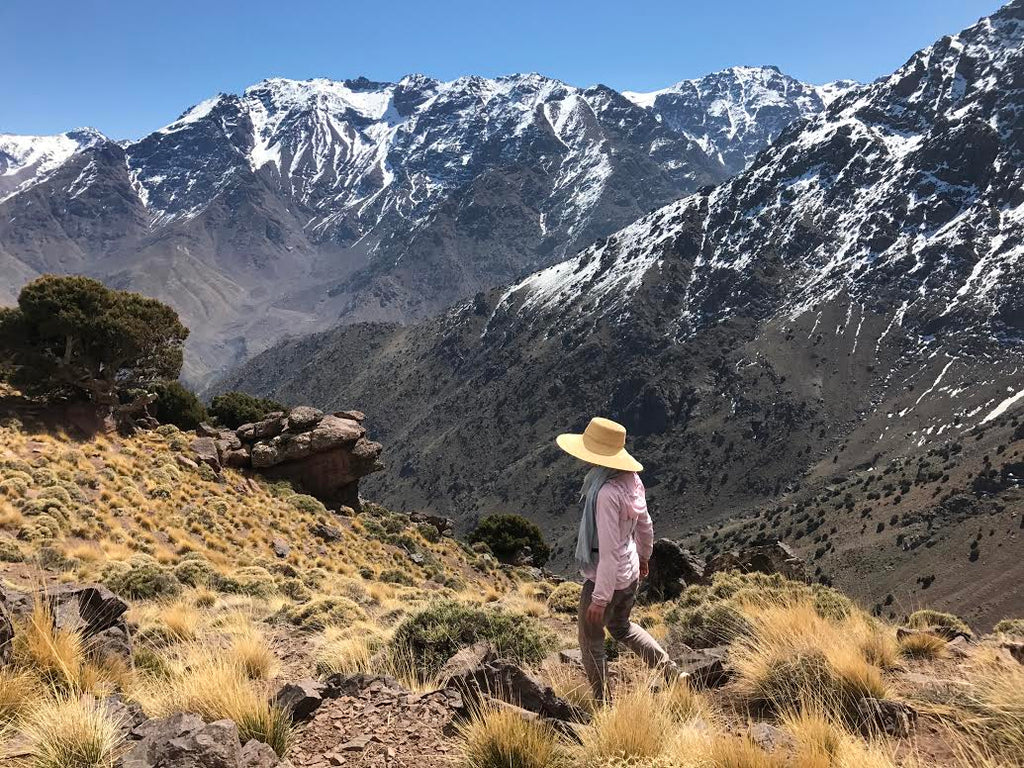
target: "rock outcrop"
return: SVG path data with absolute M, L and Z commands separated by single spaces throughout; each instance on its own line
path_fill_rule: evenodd
M 780 541 L 775 541 L 742 549 L 723 552 L 709 560 L 703 574 L 704 580 L 709 581 L 715 572 L 735 570 L 745 573 L 758 572 L 769 574 L 780 574 L 787 578 L 799 581 L 806 581 L 805 562 L 795 555 L 789 547 Z
M 733 570 L 745 573 L 758 572 L 769 574 L 779 574 L 787 578 L 799 581 L 806 581 L 805 563 L 786 545 L 780 541 L 755 545 L 747 548 L 722 552 L 704 564 L 689 550 L 682 547 L 678 542 L 668 539 L 661 539 L 655 542 L 649 565 L 649 575 L 640 595 L 645 601 L 668 601 L 679 597 L 687 586 L 693 584 L 710 584 L 715 573 Z
M 237 725 L 230 720 L 219 720 L 208 724 L 195 714 L 184 713 L 157 720 L 146 721 L 133 730 L 130 736 L 138 741 L 118 762 L 119 768 L 272 768 L 283 765 L 269 745 L 251 740 L 242 745 Z
M 308 406 L 298 406 L 287 413 L 275 412 L 258 422 L 241 425 L 237 430 L 219 430 L 208 425 L 201 425 L 191 446 L 196 459 L 218 472 L 224 467 L 254 470 L 273 479 L 285 479 L 329 506 L 359 508 L 358 482 L 361 477 L 385 468 L 381 459 L 382 445 L 367 439 L 363 423 L 364 415 L 357 411 L 344 411 L 328 414 Z

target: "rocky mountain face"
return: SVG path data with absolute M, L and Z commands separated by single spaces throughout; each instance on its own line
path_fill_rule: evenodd
M 626 98 L 650 112 L 674 131 L 690 137 L 710 155 L 720 161 L 731 176 L 741 171 L 790 124 L 817 114 L 832 100 L 858 86 L 854 81 L 838 81 L 821 86 L 809 85 L 784 74 L 775 67 L 731 67 L 697 79 L 684 80 L 668 88 L 650 92 L 623 92 Z
M 1021 454 L 1024 348 L 1024 1 L 1015 0 L 987 19 L 918 53 L 891 76 L 838 96 L 817 116 L 788 128 L 739 176 L 658 210 L 569 259 L 418 326 L 358 325 L 283 344 L 254 359 L 222 384 L 334 410 L 359 401 L 384 443 L 396 447 L 376 493 L 397 507 L 435 509 L 470 524 L 479 513 L 501 509 L 534 516 L 571 552 L 580 469 L 553 446 L 557 432 L 582 429 L 594 413 L 625 422 L 646 468 L 644 477 L 658 530 L 704 540 L 709 555 L 723 546 L 729 526 L 753 513 L 744 537 L 766 530 L 769 509 L 803 554 L 816 553 L 821 571 L 863 597 L 878 600 L 900 587 L 899 599 L 918 605 L 926 581 L 932 596 L 995 615 L 1014 594 L 980 596 L 968 591 L 1005 571 L 1012 548 L 989 547 L 970 563 L 972 579 L 959 578 L 969 531 L 1012 541 L 1024 508 L 1015 462 Z M 915 486 L 920 461 L 940 474 Z M 924 582 L 907 577 L 927 559 Z M 999 480 L 998 487 L 974 483 L 979 474 Z M 877 475 L 876 491 L 862 484 Z
M 195 385 L 282 337 L 362 320 L 409 321 L 558 261 L 645 213 L 708 184 L 720 182 L 777 133 L 781 122 L 821 108 L 813 90 L 768 69 L 756 91 L 744 86 L 760 69 L 710 75 L 719 91 L 707 109 L 743 116 L 742 152 L 735 156 L 723 147 L 734 139 L 718 117 L 701 115 L 704 102 L 649 109 L 602 85 L 583 89 L 541 76 L 467 77 L 448 82 L 413 75 L 396 82 L 271 79 L 235 95 L 221 94 L 188 109 L 178 120 L 138 141 L 116 143 L 89 129 L 52 137 L 0 136 L 0 268 L 6 278 L 0 301 L 12 302 L 23 283 L 42 272 L 80 272 L 163 299 L 175 306 L 191 330 L 185 376 Z M 718 127 L 689 129 L 706 121 Z

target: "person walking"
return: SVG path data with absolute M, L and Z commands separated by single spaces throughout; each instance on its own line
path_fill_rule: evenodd
M 560 434 L 555 443 L 567 453 L 591 466 L 585 477 L 581 491 L 583 506 L 575 557 L 585 581 L 579 606 L 578 631 L 584 669 L 598 703 L 610 701 L 604 635 L 606 627 L 612 637 L 639 655 L 648 666 L 663 671 L 668 679 L 678 675 L 678 670 L 665 651 L 650 634 L 629 619 L 639 583 L 648 573 L 648 564 L 653 548 L 653 525 L 647 509 L 644 486 L 639 476 L 644 467 L 625 450 L 626 430 L 622 425 L 605 418 L 594 417 L 582 434 Z

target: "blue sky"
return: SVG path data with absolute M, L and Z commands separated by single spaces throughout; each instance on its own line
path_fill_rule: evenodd
M 513 2 L 446 0 L 331 2 L 249 0 L 245 2 L 177 0 L 170 2 L 143 0 L 0 0 L 4 86 L 0 96 L 0 132 L 51 133 L 89 124 L 116 138 L 136 138 L 169 122 L 189 106 L 217 92 L 237 92 L 252 83 L 269 76 L 395 79 L 413 71 L 447 79 L 464 74 L 496 75 L 534 70 L 582 86 L 600 82 L 619 89 L 650 90 L 734 64 L 775 64 L 794 77 L 817 83 L 842 78 L 869 80 L 892 71 L 917 50 L 999 8 L 999 0 L 616 0 L 520 0 Z

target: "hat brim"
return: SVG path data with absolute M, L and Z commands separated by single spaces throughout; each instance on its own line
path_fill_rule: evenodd
M 613 454 L 600 454 L 587 449 L 583 442 L 583 434 L 577 434 L 567 433 L 556 436 L 556 443 L 563 451 L 576 458 L 591 464 L 624 471 L 641 472 L 644 466 L 631 456 L 624 448 Z

